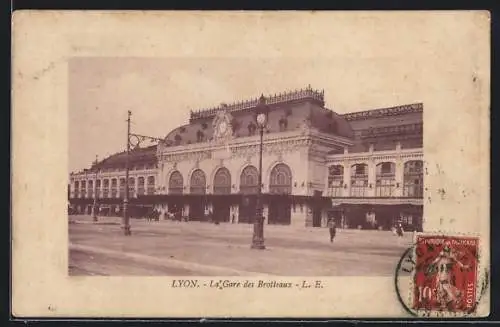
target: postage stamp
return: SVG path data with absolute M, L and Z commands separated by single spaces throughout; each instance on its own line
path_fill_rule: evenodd
M 478 237 L 438 235 L 416 235 L 414 255 L 415 267 L 413 271 L 411 294 L 412 310 L 432 312 L 436 311 L 467 315 L 475 312 L 478 294 L 478 273 L 480 256 L 479 251 L 479 245 L 480 241 Z

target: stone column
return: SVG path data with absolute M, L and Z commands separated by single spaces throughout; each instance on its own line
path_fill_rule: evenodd
M 371 158 L 368 163 L 368 190 L 367 195 L 370 197 L 374 197 L 376 193 L 375 191 L 376 189 L 376 165 L 375 163 Z M 371 184 L 371 189 L 370 187 Z
M 397 197 L 402 197 L 403 195 L 404 174 L 404 169 L 403 165 L 402 160 L 398 158 L 396 162 L 395 169 L 395 179 L 396 187 L 394 190 L 394 196 Z
M 397 141 L 396 148 L 396 154 L 397 156 L 395 168 L 395 179 L 396 187 L 394 192 L 394 196 L 398 197 L 402 197 L 403 195 L 404 183 L 404 165 L 402 161 L 401 154 L 401 143 Z
M 161 218 L 159 219 L 166 220 L 168 219 L 168 204 L 166 203 L 161 205 L 162 208 L 161 213 Z
M 351 184 L 351 165 L 349 161 L 345 161 L 344 164 L 344 172 L 343 181 L 344 179 L 343 185 L 343 195 L 344 197 L 348 197 L 350 196 Z M 344 188 L 344 185 L 345 186 L 347 187 Z
M 230 219 L 232 220 L 232 215 L 234 214 L 235 219 L 234 221 L 235 225 L 237 223 L 239 223 L 239 205 L 235 205 L 231 206 L 231 211 L 232 211 Z
M 189 204 L 184 204 L 184 209 L 183 216 L 189 216 Z

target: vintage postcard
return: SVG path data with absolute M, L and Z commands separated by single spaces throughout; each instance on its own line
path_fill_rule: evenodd
M 248 318 L 255 317 L 312 318 L 483 317 L 489 314 L 489 197 L 490 13 L 479 11 L 361 12 L 218 12 L 18 11 L 13 16 L 13 58 L 12 307 L 16 317 L 139 317 Z

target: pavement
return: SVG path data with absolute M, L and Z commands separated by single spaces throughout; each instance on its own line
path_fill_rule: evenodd
M 402 254 L 412 243 L 412 233 L 406 233 L 401 239 L 388 231 L 378 231 L 338 229 L 334 242 L 330 243 L 328 229 L 296 226 L 283 226 L 265 225 L 264 231 L 266 250 L 254 250 L 250 248 L 254 225 L 222 223 L 218 225 L 202 222 L 180 222 L 168 221 L 150 222 L 138 219 L 131 219 L 132 236 L 124 236 L 119 217 L 99 217 L 99 222 L 93 222 L 91 216 L 81 216 L 70 216 L 69 231 L 69 275 L 140 276 L 289 276 L 392 276 Z

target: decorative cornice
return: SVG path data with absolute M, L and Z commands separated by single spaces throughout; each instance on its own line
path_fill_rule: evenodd
M 270 105 L 305 99 L 311 99 L 316 100 L 324 104 L 324 91 L 313 90 L 310 85 L 304 89 L 297 90 L 266 96 L 266 104 Z M 230 112 L 240 111 L 256 107 L 259 103 L 259 98 L 228 104 L 223 104 L 217 107 L 195 111 L 191 111 L 190 120 L 213 117 L 220 110 L 227 110 Z
M 389 161 L 395 161 L 407 159 L 423 159 L 423 149 L 412 149 L 410 150 L 403 150 L 399 152 L 395 150 L 389 151 L 377 151 L 372 153 L 368 152 L 356 153 L 345 154 L 331 155 L 327 156 L 327 160 L 326 160 L 328 164 L 349 162 L 349 163 L 356 162 L 365 162 L 374 161 L 378 162 L 386 160 Z
M 206 159 L 210 159 L 212 157 L 211 155 L 211 151 L 195 151 L 197 152 L 192 152 L 173 154 L 163 154 L 161 159 L 165 162 L 174 162 L 174 163 L 182 161 L 192 161 L 199 162 Z
M 359 120 L 364 120 L 369 119 L 386 117 L 390 116 L 401 115 L 411 113 L 416 113 L 423 112 L 423 103 L 415 103 L 411 104 L 386 108 L 376 109 L 344 114 L 340 115 L 348 121 Z
M 385 137 L 390 136 L 392 137 L 395 136 L 397 137 L 411 135 L 423 135 L 423 123 L 415 123 L 413 124 L 409 124 L 393 126 L 386 127 L 372 128 L 367 129 L 361 131 L 361 139 Z
M 263 153 L 274 155 L 281 155 L 285 153 L 290 153 L 298 151 L 301 148 L 305 148 L 310 146 L 310 140 L 306 139 L 297 139 L 293 140 L 288 140 L 281 142 L 269 143 L 263 145 Z M 245 158 L 250 157 L 257 154 L 259 150 L 259 144 L 253 144 L 251 145 L 244 145 L 236 147 L 231 148 L 232 157 L 241 157 Z

